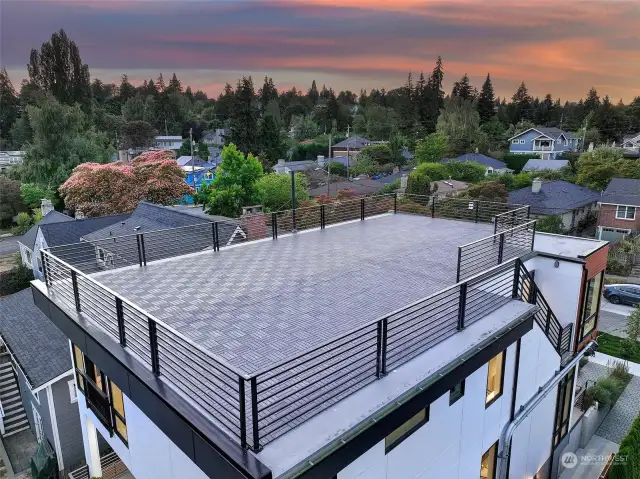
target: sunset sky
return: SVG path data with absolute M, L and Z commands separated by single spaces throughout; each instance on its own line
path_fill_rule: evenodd
M 565 100 L 578 100 L 593 86 L 616 102 L 621 98 L 627 103 L 640 94 L 640 0 L 239 0 L 229 1 L 207 0 L 174 1 L 161 0 L 0 0 L 0 64 L 6 67 L 16 88 L 25 76 L 30 49 L 39 47 L 55 31 L 63 27 L 79 46 L 83 60 L 89 64 L 92 78 L 116 82 L 126 72 L 133 83 L 176 72 L 183 83 L 216 96 L 227 81 L 234 84 L 239 76 L 251 74 L 258 85 L 267 73 L 281 90 L 295 86 L 306 90 L 313 79 L 337 90 L 350 89 L 358 93 L 361 88 L 394 88 L 404 83 L 408 71 L 429 73 L 438 54 L 443 56 L 445 68 L 445 90 L 449 93 L 451 84 L 467 71 L 474 85 L 479 87 L 489 71 L 492 75 L 497 95 L 510 97 L 523 79 L 534 96 L 550 93 Z

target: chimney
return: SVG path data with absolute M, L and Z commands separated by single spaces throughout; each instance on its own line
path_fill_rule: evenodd
M 280 166 L 284 167 L 285 165 L 285 159 L 278 159 L 278 166 Z
M 76 210 L 75 215 L 75 219 L 84 219 L 85 217 L 84 213 L 80 210 Z
M 319 155 L 318 154 L 317 159 L 318 166 L 322 167 L 325 166 L 325 158 L 323 155 Z
M 539 178 L 535 178 L 532 183 L 532 192 L 535 193 L 539 193 L 541 189 L 542 184 L 542 180 Z
M 256 206 L 248 206 L 242 208 L 242 215 L 241 217 L 244 231 L 247 235 L 247 240 L 264 239 L 267 235 L 267 219 L 268 215 L 262 214 L 262 208 L 261 204 Z
M 42 199 L 41 202 L 41 211 L 43 216 L 44 216 L 54 209 L 51 200 L 47 199 Z

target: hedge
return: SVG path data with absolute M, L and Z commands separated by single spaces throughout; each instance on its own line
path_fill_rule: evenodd
M 617 456 L 609 472 L 608 479 L 640 479 L 640 416 L 634 421 L 630 430 L 626 437 L 622 441 Z
M 508 168 L 512 169 L 515 173 L 519 173 L 526 164 L 529 159 L 539 159 L 541 155 L 535 154 L 520 154 L 508 153 L 504 155 L 502 161 L 506 164 Z

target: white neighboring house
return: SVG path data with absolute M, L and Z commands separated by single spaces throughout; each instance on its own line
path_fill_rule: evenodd
M 155 147 L 159 149 L 167 150 L 171 150 L 177 153 L 184 141 L 181 135 L 171 135 L 167 136 L 155 136 Z
M 0 172 L 4 171 L 10 167 L 16 165 L 22 164 L 25 155 L 25 151 L 0 151 Z

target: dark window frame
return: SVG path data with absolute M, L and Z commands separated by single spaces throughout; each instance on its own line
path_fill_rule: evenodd
M 489 449 L 483 453 L 482 457 L 484 457 L 487 453 L 493 450 L 493 469 L 489 478 L 490 479 L 495 479 L 496 477 L 497 469 L 498 449 L 498 445 L 499 441 L 496 441 L 495 443 L 491 445 Z M 481 463 L 481 468 L 482 466 L 482 462 Z
M 590 334 L 597 329 L 599 321 L 599 315 L 600 307 L 604 285 L 604 271 L 600 271 L 591 278 L 586 280 L 581 315 L 579 341 L 582 342 Z M 595 283 L 595 281 L 600 275 L 600 283 L 598 291 L 593 290 L 592 300 L 596 300 L 596 305 L 595 312 L 587 316 L 589 310 L 591 309 L 588 303 L 589 297 L 589 292 L 590 284 Z M 585 330 L 585 325 L 592 321 L 593 321 L 593 325 L 589 330 Z
M 128 429 L 126 419 L 126 410 L 125 415 L 121 415 L 114 406 L 113 402 L 113 398 L 112 385 L 114 384 L 112 380 L 108 380 L 109 402 L 112 417 L 111 418 L 114 432 L 123 443 L 128 447 L 128 437 L 124 438 L 119 432 L 116 426 L 116 418 L 118 418 L 122 423 L 127 431 L 127 437 L 128 435 Z M 124 408 L 124 393 L 123 395 L 123 410 Z M 121 389 L 119 388 L 122 393 Z
M 385 455 L 389 453 L 403 442 L 415 432 L 424 425 L 429 422 L 430 416 L 430 405 L 428 405 L 416 415 L 423 411 L 425 412 L 425 417 L 418 423 L 408 430 L 402 435 L 397 438 L 392 444 L 386 445 L 386 437 L 385 440 Z M 404 425 L 407 421 L 401 425 L 397 427 L 393 432 Z
M 565 438 L 569 431 L 569 421 L 571 416 L 571 412 L 573 408 L 573 394 L 575 375 L 575 366 L 567 376 L 566 376 L 559 382 L 557 395 L 556 408 L 554 415 L 554 426 L 552 438 L 554 448 Z M 569 401 L 565 401 L 567 392 L 570 394 Z
M 465 393 L 465 379 L 462 380 L 451 388 L 449 392 L 449 406 L 451 406 L 463 397 Z M 461 388 L 457 392 L 458 385 Z
M 502 354 L 501 370 L 502 370 L 500 382 L 500 389 L 497 395 L 487 402 L 486 399 L 486 393 L 485 396 L 485 409 L 489 408 L 490 406 L 504 394 L 504 379 L 506 370 L 506 366 L 507 348 L 498 354 Z M 487 371 L 487 384 L 489 377 L 489 371 Z

